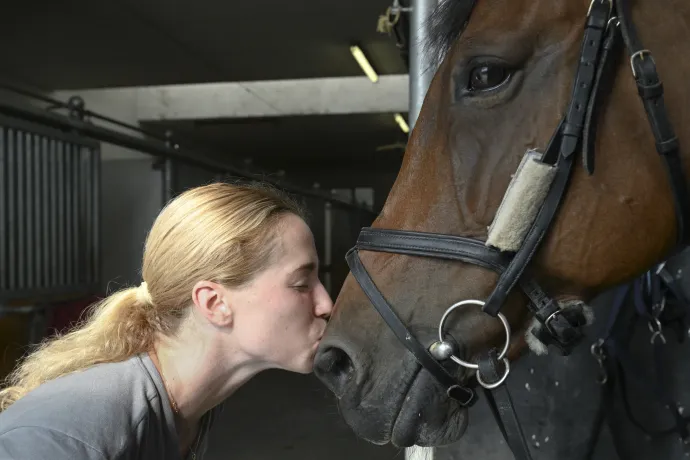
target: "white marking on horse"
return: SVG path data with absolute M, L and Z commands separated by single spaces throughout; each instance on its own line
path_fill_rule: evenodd
M 430 447 L 413 446 L 405 449 L 405 460 L 434 460 L 434 448 Z

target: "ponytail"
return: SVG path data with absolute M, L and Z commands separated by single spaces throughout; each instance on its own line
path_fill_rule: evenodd
M 152 310 L 145 283 L 140 288 L 128 288 L 115 293 L 91 306 L 89 315 L 84 323 L 65 335 L 58 335 L 41 343 L 7 378 L 8 386 L 0 391 L 0 411 L 4 410 L 10 405 L 30 391 L 47 381 L 79 371 L 93 365 L 105 362 L 118 362 L 149 349 L 152 345 L 155 332 L 155 321 L 151 316 Z

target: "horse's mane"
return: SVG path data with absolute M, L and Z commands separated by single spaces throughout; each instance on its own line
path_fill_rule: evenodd
M 425 43 L 422 44 L 426 53 L 429 58 L 429 63 L 433 68 L 437 68 L 443 60 L 455 41 L 465 29 L 476 0 L 441 0 L 428 19 L 429 27 L 428 26 L 429 33 Z

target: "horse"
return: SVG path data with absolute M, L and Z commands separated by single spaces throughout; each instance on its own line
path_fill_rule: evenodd
M 399 446 L 444 446 L 460 440 L 468 427 L 468 412 L 483 391 L 516 458 L 530 458 L 506 385 L 512 364 L 528 355 L 571 355 L 598 314 L 590 304 L 597 295 L 651 273 L 658 273 L 663 263 L 687 246 L 689 209 L 686 179 L 690 173 L 689 149 L 680 149 L 690 144 L 690 92 L 685 77 L 690 70 L 690 5 L 676 0 L 444 0 L 432 14 L 427 52 L 436 59 L 436 69 L 408 143 L 400 170 L 381 211 L 370 227 L 365 227 L 346 257 L 350 268 L 315 358 L 314 373 L 337 398 L 341 415 L 357 435 L 373 443 Z

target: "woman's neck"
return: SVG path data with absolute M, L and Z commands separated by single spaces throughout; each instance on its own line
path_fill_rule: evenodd
M 190 331 L 194 324 L 183 328 L 175 338 L 162 337 L 158 340 L 152 353 L 152 359 L 164 382 L 175 416 L 176 427 L 183 452 L 196 441 L 201 419 L 203 415 L 226 399 L 256 374 L 270 367 L 263 363 L 256 362 L 220 339 L 209 331 Z

